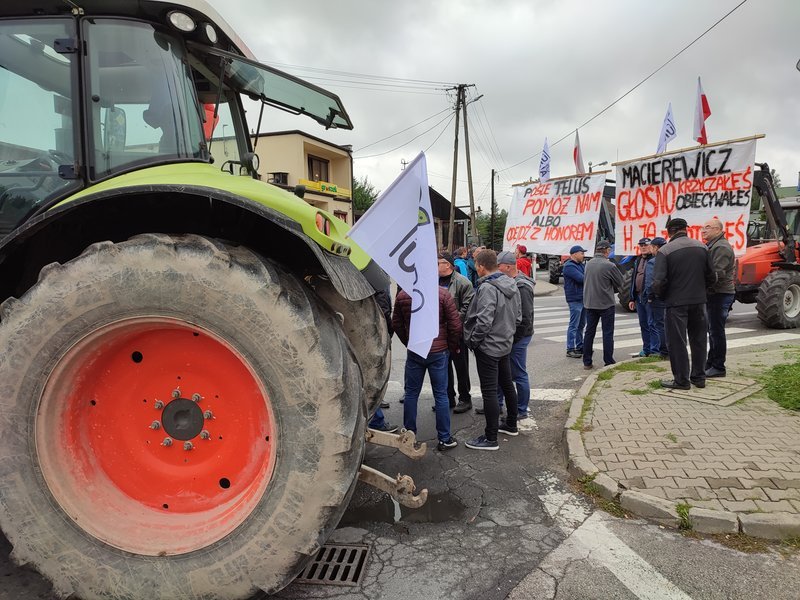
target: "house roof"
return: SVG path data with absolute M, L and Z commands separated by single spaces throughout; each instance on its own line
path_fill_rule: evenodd
M 434 218 L 445 220 L 449 220 L 450 216 L 450 201 L 448 200 L 433 188 L 429 186 L 431 205 Z M 469 215 L 464 212 L 460 209 L 456 207 L 455 212 L 455 221 L 465 220 L 469 220 Z
M 352 146 L 348 145 L 338 145 L 300 130 L 284 130 L 286 131 L 268 132 L 260 132 L 257 137 L 274 137 L 288 135 L 298 135 L 315 141 L 330 147 L 339 149 L 352 155 Z M 256 136 L 251 134 L 251 138 L 255 138 Z

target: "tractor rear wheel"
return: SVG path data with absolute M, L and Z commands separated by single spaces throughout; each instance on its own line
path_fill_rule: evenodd
M 759 318 L 767 327 L 781 329 L 797 328 L 800 324 L 800 272 L 787 270 L 779 270 L 769 273 L 759 287 L 756 303 L 756 307 Z
M 559 258 L 551 258 L 548 263 L 549 277 L 549 283 L 557 285 L 561 276 L 561 271 L 562 269 Z
M 361 375 L 335 315 L 293 274 L 247 250 L 192 235 L 178 237 L 148 234 L 120 243 L 96 243 L 70 263 L 45 266 L 37 283 L 18 300 L 7 300 L 0 310 L 0 525 L 14 548 L 14 561 L 31 565 L 52 581 L 57 594 L 92 599 L 246 599 L 259 590 L 277 591 L 293 578 L 337 524 L 354 489 L 364 446 L 365 420 Z

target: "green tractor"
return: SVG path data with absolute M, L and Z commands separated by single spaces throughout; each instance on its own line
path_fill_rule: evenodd
M 212 8 L 198 0 L 33 0 L 0 6 L 0 453 L 0 527 L 13 546 L 12 559 L 41 571 L 60 597 L 147 599 L 238 599 L 283 588 L 313 556 L 337 524 L 360 477 L 414 504 L 413 485 L 362 467 L 368 420 L 383 396 L 390 370 L 389 337 L 374 294 L 389 284 L 384 272 L 345 236 L 347 224 L 287 191 L 259 180 L 243 99 L 308 117 L 328 128 L 353 128 L 338 96 L 260 63 Z M 212 131 L 221 115 L 230 123 L 234 158 L 226 161 Z

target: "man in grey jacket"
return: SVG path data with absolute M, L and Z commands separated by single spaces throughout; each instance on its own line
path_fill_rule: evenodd
M 479 277 L 476 295 L 468 309 L 464 326 L 464 336 L 467 346 L 474 351 L 481 388 L 486 421 L 485 434 L 465 443 L 468 448 L 480 450 L 497 450 L 499 446 L 497 439 L 498 432 L 511 436 L 518 435 L 517 422 L 518 402 L 510 365 L 510 354 L 516 329 L 522 319 L 520 296 L 515 281 L 498 271 L 497 256 L 493 250 L 482 250 L 475 258 L 476 269 Z M 507 407 L 507 420 L 500 424 L 497 389 L 498 381 L 503 391 Z
M 618 267 L 608 259 L 611 251 L 611 244 L 603 239 L 596 245 L 594 258 L 587 263 L 584 276 L 583 301 L 586 312 L 586 329 L 584 334 L 583 357 L 584 369 L 593 369 L 593 345 L 598 322 L 602 322 L 603 350 L 604 365 L 614 364 L 614 344 L 613 340 L 615 316 L 616 294 L 621 288 L 623 284 L 623 279 Z
M 709 347 L 705 370 L 706 377 L 725 377 L 726 373 L 725 363 L 727 348 L 725 330 L 725 324 L 734 300 L 736 259 L 732 248 L 725 236 L 722 222 L 718 219 L 712 219 L 704 224 L 701 233 L 702 238 L 708 248 L 709 256 L 715 280 L 708 289 L 707 299 L 708 337 Z

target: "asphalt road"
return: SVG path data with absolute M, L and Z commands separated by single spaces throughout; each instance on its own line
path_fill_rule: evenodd
M 486 600 L 510 598 L 575 599 L 796 599 L 800 588 L 800 559 L 771 549 L 767 553 L 745 554 L 708 541 L 693 539 L 645 522 L 619 519 L 598 510 L 572 488 L 565 471 L 561 437 L 569 396 L 587 376 L 579 360 L 564 358 L 565 308 L 561 290 L 550 296 L 536 298 L 536 330 L 528 361 L 533 387 L 532 415 L 519 438 L 502 438 L 499 452 L 475 452 L 462 445 L 443 454 L 436 450 L 431 388 L 424 386 L 418 410 L 419 438 L 433 446 L 421 461 L 412 461 L 394 450 L 369 446 L 365 463 L 389 474 L 406 473 L 430 493 L 427 505 L 415 511 L 400 508 L 386 496 L 361 483 L 333 540 L 343 543 L 364 544 L 371 549 L 361 587 L 293 584 L 275 596 L 286 599 L 316 598 L 405 600 L 409 598 Z M 800 334 L 764 330 L 751 307 L 736 304 L 730 320 L 732 352 L 746 352 L 754 345 L 800 342 Z M 37 574 L 15 567 L 8 560 L 9 545 L 0 536 L 0 600 L 35 600 L 52 598 L 49 587 Z M 395 339 L 387 419 L 398 424 L 402 421 L 402 375 L 406 352 Z M 617 361 L 639 350 L 634 317 L 618 309 Z M 461 442 L 481 432 L 484 417 L 469 413 L 453 416 L 452 431 Z M 477 377 L 472 363 L 474 403 L 480 405 Z

